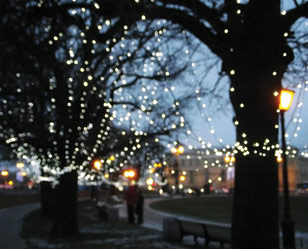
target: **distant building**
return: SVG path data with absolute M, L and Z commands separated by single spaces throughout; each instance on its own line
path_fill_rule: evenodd
M 296 189 L 296 184 L 306 182 L 308 182 L 308 158 L 301 157 L 297 157 L 291 158 L 293 157 L 288 157 L 288 172 L 289 190 L 291 191 L 295 191 Z M 278 169 L 279 175 L 279 190 L 281 191 L 283 190 L 282 163 L 283 162 L 279 163 L 279 171 Z
M 179 184 L 182 184 L 184 188 L 202 189 L 205 185 L 210 184 L 213 186 L 214 190 L 228 189 L 233 187 L 234 177 L 234 157 L 227 157 L 223 154 L 216 154 L 212 151 L 196 151 L 180 154 L 177 158 L 170 154 L 171 161 L 170 166 L 166 170 L 165 175 L 168 180 L 169 186 L 175 186 L 176 164 L 178 162 L 178 171 L 179 179 L 184 175 L 183 181 L 179 180 Z
M 28 169 L 29 165 L 20 162 L 15 160 L 11 160 L 7 161 L 0 161 L 0 189 L 7 188 L 26 188 L 31 186 L 29 186 L 30 180 L 29 182 L 29 178 L 28 174 L 32 172 Z M 6 172 L 6 174 L 5 175 L 1 172 Z
M 234 157 L 228 157 L 224 154 L 220 153 L 216 154 L 212 151 L 195 151 L 191 152 L 186 152 L 177 156 L 177 158 L 173 155 L 169 155 L 170 166 L 165 169 L 165 176 L 170 186 L 175 186 L 175 179 L 176 161 L 178 164 L 178 172 L 179 178 L 184 175 L 183 181 L 179 180 L 179 184 L 182 184 L 184 188 L 189 188 L 202 189 L 207 184 L 211 184 L 216 191 L 218 191 L 233 188 L 234 184 L 234 170 L 235 161 Z M 300 157 L 288 157 L 288 173 L 289 187 L 290 191 L 295 191 L 297 183 L 308 182 L 308 158 Z M 283 187 L 282 176 L 282 163 L 278 163 L 279 191 L 282 191 Z

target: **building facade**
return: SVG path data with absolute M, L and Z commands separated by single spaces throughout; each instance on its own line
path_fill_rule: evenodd
M 299 183 L 304 183 L 304 182 L 308 183 L 308 158 L 300 157 L 289 157 L 288 160 L 288 174 L 289 190 L 293 193 L 296 189 L 296 185 Z M 279 169 L 278 171 L 279 181 L 279 190 L 282 191 L 283 189 L 282 165 L 281 161 L 278 165 Z
M 166 177 L 168 180 L 169 186 L 176 186 L 176 171 L 178 170 L 179 185 L 184 188 L 201 189 L 205 186 L 209 184 L 212 186 L 214 191 L 226 190 L 233 187 L 234 179 L 234 164 L 235 162 L 234 157 L 227 157 L 222 154 L 216 154 L 212 151 L 199 151 L 195 152 L 191 152 L 182 154 L 177 156 L 173 156 L 170 164 L 166 172 Z
M 178 170 L 178 183 L 182 188 L 202 189 L 205 185 L 210 184 L 213 186 L 213 190 L 217 192 L 224 191 L 226 192 L 234 187 L 235 166 L 236 162 L 234 156 L 228 156 L 210 151 L 196 151 L 191 152 L 186 152 L 176 156 L 170 155 L 169 165 L 166 169 L 165 174 L 166 179 L 168 180 L 169 186 L 176 186 L 176 170 Z M 300 157 L 288 157 L 288 172 L 289 188 L 292 193 L 296 190 L 296 184 L 304 182 L 308 182 L 308 158 Z M 282 163 L 278 163 L 279 191 L 282 191 L 283 187 L 282 174 Z

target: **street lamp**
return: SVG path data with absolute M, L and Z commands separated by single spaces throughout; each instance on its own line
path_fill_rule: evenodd
M 176 193 L 180 192 L 178 191 L 179 181 L 179 169 L 178 169 L 179 167 L 178 156 L 183 153 L 184 153 L 184 147 L 181 145 L 180 145 L 176 147 L 172 147 L 171 149 L 171 153 L 175 155 L 176 159 L 175 166 L 175 177 Z
M 291 216 L 290 208 L 289 191 L 288 180 L 287 161 L 286 148 L 285 135 L 284 112 L 290 108 L 293 98 L 294 92 L 286 89 L 282 89 L 280 93 L 280 100 L 279 107 L 280 113 L 281 129 L 282 143 L 283 179 L 284 204 L 284 209 L 282 223 L 281 221 L 282 229 L 283 249 L 295 249 L 295 232 L 294 227 L 295 223 Z
M 18 162 L 16 165 L 16 166 L 18 169 L 22 169 L 24 167 L 24 163 L 22 162 Z
M 102 165 L 101 161 L 99 160 L 95 160 L 93 164 L 93 165 L 96 170 L 100 170 L 100 169 Z
M 135 171 L 133 170 L 125 170 L 124 172 L 124 176 L 128 178 L 134 178 L 135 176 Z
M 232 165 L 235 161 L 235 157 L 233 156 L 226 155 L 224 158 L 225 163 L 228 164 Z
M 5 177 L 9 175 L 9 172 L 7 170 L 3 170 L 1 173 L 1 175 Z
M 183 182 L 186 180 L 186 177 L 183 175 L 180 176 L 180 181 Z
M 125 177 L 131 181 L 139 180 L 138 179 L 138 173 L 136 169 L 132 168 L 127 168 L 129 169 L 125 169 L 123 173 L 124 178 Z

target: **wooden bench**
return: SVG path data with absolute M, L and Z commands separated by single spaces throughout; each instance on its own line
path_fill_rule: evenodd
M 219 224 L 206 224 L 206 233 L 205 247 L 208 248 L 208 245 L 210 241 L 216 241 L 220 242 L 220 247 L 223 248 L 225 242 L 226 243 L 231 244 L 231 226 L 227 225 Z
M 163 234 L 171 234 L 174 242 L 178 237 L 181 242 L 184 236 L 193 236 L 196 244 L 197 242 L 197 238 L 200 237 L 205 239 L 205 248 L 208 248 L 210 242 L 213 241 L 220 242 L 220 247 L 223 248 L 225 243 L 231 243 L 231 226 L 228 225 L 218 224 L 207 222 L 199 222 L 176 218 L 172 219 L 168 218 L 168 220 L 164 221 L 164 229 Z M 170 228 L 174 231 L 168 231 L 168 224 L 170 224 L 169 228 Z M 176 235 L 177 231 L 179 231 L 179 236 Z

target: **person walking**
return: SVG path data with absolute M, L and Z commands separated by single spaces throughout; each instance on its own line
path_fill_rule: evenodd
M 98 193 L 97 186 L 95 185 L 91 185 L 91 199 L 93 203 L 97 204 L 98 200 Z
M 135 223 L 134 209 L 136 198 L 136 186 L 134 185 L 130 185 L 128 188 L 127 193 L 126 191 L 125 198 L 127 207 L 127 211 L 128 223 L 133 224 Z
M 142 193 L 141 189 L 137 188 L 136 199 L 136 206 L 137 222 L 138 224 L 142 224 L 143 222 L 143 211 L 144 197 Z

